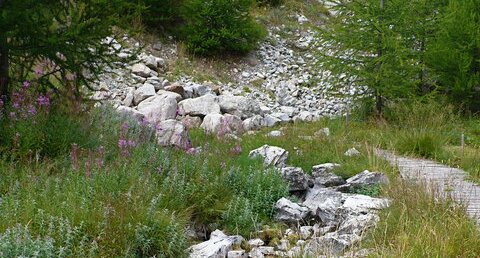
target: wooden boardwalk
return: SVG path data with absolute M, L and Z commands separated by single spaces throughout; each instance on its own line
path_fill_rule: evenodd
M 422 159 L 408 158 L 397 156 L 390 152 L 382 150 L 376 150 L 377 155 L 384 158 L 393 165 L 398 167 L 403 178 L 407 179 L 411 179 L 425 184 L 428 188 L 433 190 L 438 198 L 450 197 L 457 202 L 462 204 L 466 207 L 466 211 L 469 216 L 476 221 L 477 224 L 480 228 L 480 186 L 466 180 L 467 176 L 466 172 L 460 169 L 450 167 L 433 161 Z

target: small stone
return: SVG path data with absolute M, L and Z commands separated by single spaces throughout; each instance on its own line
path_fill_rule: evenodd
M 344 153 L 345 156 L 352 157 L 357 156 L 361 154 L 356 148 L 352 148 L 348 150 Z
M 264 245 L 264 241 L 258 238 L 254 239 L 250 239 L 248 242 L 249 246 L 253 247 L 257 247 L 262 246 Z
M 144 78 L 148 78 L 149 77 L 151 72 L 152 72 L 150 68 L 148 68 L 145 64 L 141 63 L 136 63 L 138 64 L 133 65 L 131 69 L 133 74 Z
M 247 258 L 248 256 L 244 250 L 235 250 L 233 251 L 229 251 L 227 254 L 227 258 Z

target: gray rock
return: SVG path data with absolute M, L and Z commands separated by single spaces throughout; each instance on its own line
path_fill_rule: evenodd
M 275 209 L 276 213 L 275 218 L 276 220 L 288 223 L 296 223 L 304 220 L 308 217 L 309 210 L 308 208 L 302 205 L 295 203 L 294 203 L 289 200 L 285 198 L 280 198 L 275 205 Z
M 313 226 L 304 226 L 300 227 L 300 238 L 304 240 L 306 240 L 310 238 L 313 234 L 314 233 L 314 229 Z
M 249 157 L 251 158 L 255 158 L 260 157 L 264 159 L 264 165 L 267 166 L 273 165 L 273 166 L 281 168 L 286 166 L 286 162 L 288 158 L 289 152 L 284 149 L 275 146 L 263 145 L 263 146 L 254 150 L 253 150 L 249 153 Z
M 270 127 L 276 126 L 282 122 L 282 120 L 271 115 L 268 115 L 268 114 L 264 116 L 264 122 L 265 126 Z
M 314 237 L 311 241 L 307 243 L 304 249 L 305 253 L 313 255 L 321 253 L 331 256 L 337 256 L 343 252 L 347 248 L 351 246 L 361 240 L 360 236 L 353 234 L 340 234 L 333 232 L 320 237 Z
M 148 78 L 152 72 L 150 68 L 148 68 L 145 64 L 141 63 L 136 63 L 138 64 L 135 64 L 131 67 L 132 73 L 136 75 L 144 78 Z
M 278 113 L 273 113 L 270 115 L 276 118 L 277 118 L 283 122 L 289 122 L 291 119 L 289 115 L 285 113 L 284 113 L 276 112 Z
M 316 118 L 314 114 L 308 111 L 301 111 L 298 115 L 293 118 L 293 121 L 296 122 L 310 122 L 315 120 L 315 118 Z
M 278 130 L 273 131 L 269 132 L 266 136 L 271 137 L 279 137 L 283 136 L 283 132 Z
M 223 258 L 227 257 L 228 253 L 232 250 L 234 245 L 240 245 L 243 240 L 241 236 L 235 235 L 237 236 L 229 236 L 225 235 L 222 231 L 216 230 L 212 234 L 209 240 L 193 246 L 189 247 L 189 258 Z
M 230 114 L 235 115 L 243 119 L 254 116 L 254 115 L 261 114 L 260 106 L 257 101 L 243 96 L 239 96 L 221 95 L 219 98 L 219 104 L 222 112 Z
M 390 201 L 388 199 L 380 198 L 376 198 L 364 195 L 356 194 L 343 194 L 343 202 L 342 209 L 345 213 L 356 214 L 370 212 L 373 210 L 380 210 L 386 208 L 390 205 Z
M 277 249 L 280 251 L 287 251 L 289 249 L 290 245 L 289 240 L 285 239 L 281 239 L 279 244 L 277 245 Z
M 330 163 L 327 163 L 323 164 L 317 165 L 312 168 L 312 177 L 314 178 L 315 184 L 322 185 L 326 187 L 336 186 L 340 185 L 345 184 L 345 180 L 339 176 L 338 176 L 333 173 L 332 172 L 335 168 L 341 166 L 338 164 Z
M 323 128 L 319 130 L 314 133 L 314 136 L 317 137 L 329 137 L 330 135 L 330 129 L 328 128 Z
M 162 95 L 162 96 L 164 95 L 169 96 L 175 98 L 176 101 L 179 102 L 183 99 L 181 95 L 177 93 L 169 91 L 163 90 L 159 90 L 158 92 L 157 90 L 157 95 Z
M 367 170 L 364 171 L 354 176 L 347 179 L 345 184 L 339 187 L 337 190 L 344 191 L 352 191 L 359 188 L 372 186 L 379 185 L 384 185 L 389 183 L 388 177 L 384 174 L 379 172 L 371 172 Z
M 240 118 L 236 116 L 227 114 L 224 116 L 220 114 L 210 114 L 204 117 L 202 125 L 201 123 L 201 128 L 207 133 L 211 134 L 215 134 L 222 137 L 228 134 L 241 134 L 243 131 L 243 126 L 242 122 Z
M 180 84 L 176 83 L 173 84 L 165 87 L 165 89 L 166 91 L 173 92 L 180 95 L 182 98 L 186 98 L 186 94 L 185 90 Z
M 371 213 L 366 214 L 350 215 L 341 223 L 337 231 L 340 234 L 355 234 L 360 236 L 370 228 L 374 227 L 380 219 L 378 215 Z
M 202 122 L 202 119 L 199 117 L 195 117 L 187 116 L 183 118 L 182 119 L 181 121 L 187 129 L 197 128 L 201 126 Z
M 308 189 L 303 205 L 309 208 L 310 212 L 316 216 L 324 225 L 329 226 L 335 226 L 339 224 L 338 217 L 339 210 L 342 206 L 343 197 L 342 193 L 328 188 L 323 188 L 316 186 L 313 188 Z
M 205 116 L 209 114 L 220 114 L 220 107 L 216 101 L 216 96 L 209 94 L 193 99 L 187 99 L 179 102 L 179 110 L 181 115 L 200 116 Z
M 304 172 L 302 168 L 298 167 L 283 167 L 281 171 L 282 176 L 284 180 L 288 183 L 289 187 L 289 191 L 303 191 L 307 189 L 308 187 L 308 177 Z
M 265 121 L 263 117 L 259 115 L 256 115 L 243 121 L 243 127 L 244 127 L 246 131 L 254 130 L 258 130 L 266 126 Z
M 186 128 L 180 121 L 174 120 L 167 120 L 159 123 L 156 127 L 156 136 L 158 144 L 162 146 L 173 146 L 178 147 L 182 149 L 187 149 L 191 148 L 191 145 L 188 133 Z
M 249 246 L 252 247 L 257 247 L 262 246 L 264 245 L 264 241 L 258 238 L 254 239 L 250 239 L 248 242 Z
M 356 148 L 351 148 L 344 153 L 345 156 L 352 157 L 357 156 L 361 154 Z
M 145 83 L 144 85 L 135 90 L 134 95 L 134 104 L 137 105 L 141 102 L 149 97 L 153 96 L 156 94 L 154 86 L 150 84 Z
M 152 124 L 156 124 L 162 121 L 171 119 L 175 119 L 177 110 L 177 104 L 176 99 L 172 97 L 167 95 L 155 95 L 141 102 L 137 107 L 138 111 L 144 115 L 146 120 Z
M 126 97 L 124 99 L 122 103 L 124 106 L 131 107 L 133 103 L 134 96 L 134 92 L 135 90 L 136 89 L 132 88 L 131 89 L 130 88 L 126 94 Z
M 270 257 L 276 254 L 275 253 L 274 247 L 266 246 L 262 246 L 260 247 L 253 248 L 249 254 L 249 257 L 254 258 L 259 258 Z
M 229 251 L 227 254 L 227 258 L 246 258 L 248 257 L 247 253 L 243 250 L 237 250 L 233 251 Z
M 126 117 L 128 117 L 138 121 L 142 121 L 144 117 L 144 115 L 136 110 L 132 108 L 124 106 L 118 106 L 116 110 L 122 115 Z

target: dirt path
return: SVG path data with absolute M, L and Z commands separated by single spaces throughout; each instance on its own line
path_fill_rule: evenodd
M 468 181 L 466 172 L 460 169 L 448 167 L 448 166 L 429 160 L 401 157 L 387 151 L 381 150 L 376 150 L 377 155 L 386 159 L 393 165 L 398 167 L 403 178 L 410 179 L 421 182 L 426 183 L 427 187 L 431 187 L 437 196 L 442 198 L 450 196 L 457 202 L 465 205 L 467 214 L 476 221 L 478 226 L 480 227 L 480 186 Z

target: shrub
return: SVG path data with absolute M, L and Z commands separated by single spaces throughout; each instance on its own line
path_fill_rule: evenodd
M 254 2 L 250 0 L 186 0 L 182 13 L 182 17 L 186 24 L 183 29 L 183 36 L 185 40 L 187 48 L 192 54 L 207 55 L 211 55 L 229 52 L 242 54 L 254 49 L 265 34 L 264 29 L 258 24 L 254 20 L 249 13 Z
M 240 234 L 244 236 L 248 237 L 253 230 L 258 229 L 259 223 L 258 218 L 258 214 L 255 213 L 252 206 L 250 202 L 247 198 L 237 196 L 230 202 L 226 210 L 223 215 L 223 219 L 226 227 L 229 232 L 236 234 Z
M 172 30 L 176 22 L 178 22 L 180 18 L 179 13 L 180 7 L 184 1 L 180 0 L 142 0 L 145 7 L 145 9 L 142 14 L 142 18 L 145 25 L 152 29 L 157 30 Z
M 15 227 L 8 229 L 2 234 L 0 236 L 0 257 L 55 257 L 55 249 L 53 244 L 53 240 L 49 238 L 45 239 L 37 238 L 32 237 L 28 229 L 20 225 Z

